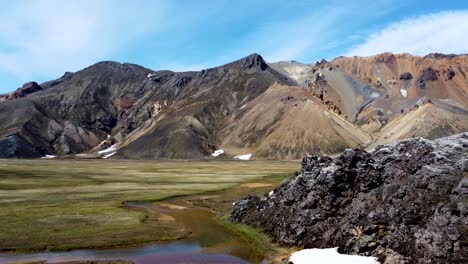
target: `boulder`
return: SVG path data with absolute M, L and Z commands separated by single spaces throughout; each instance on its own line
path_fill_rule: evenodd
M 411 80 L 413 78 L 411 74 L 412 73 L 406 72 L 405 72 L 401 74 L 399 78 L 401 80 Z
M 424 69 L 420 75 L 417 81 L 418 84 L 421 89 L 427 88 L 426 87 L 426 82 L 429 81 L 436 81 L 438 78 L 438 71 L 433 69 L 432 67 L 427 67 L 429 68 Z

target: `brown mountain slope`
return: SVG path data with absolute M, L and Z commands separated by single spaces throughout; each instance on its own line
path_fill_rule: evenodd
M 201 158 L 211 154 L 223 139 L 218 135 L 219 131 L 228 125 L 227 120 L 244 104 L 257 97 L 275 82 L 279 82 L 290 85 L 294 83 L 267 65 L 259 55 L 252 55 L 242 60 L 202 72 L 197 73 L 198 81 L 188 83 L 184 89 L 190 91 L 188 96 L 175 101 L 160 113 L 154 117 L 144 126 L 137 129 L 127 138 L 122 143 L 116 157 L 135 158 Z
M 408 98 L 419 98 L 425 96 L 431 99 L 450 99 L 468 108 L 468 55 L 453 55 L 431 54 L 424 57 L 415 56 L 408 54 L 398 54 L 384 53 L 378 55 L 367 57 L 341 57 L 334 59 L 331 63 L 343 71 L 347 72 L 371 84 L 382 92 L 390 95 L 404 97 L 406 93 Z
M 196 72 L 153 71 L 134 64 L 110 62 L 101 62 L 80 71 L 41 85 L 43 89 L 23 97 L 0 103 L 0 157 L 39 157 L 52 154 L 61 156 L 85 152 L 92 150 L 110 135 L 120 142 L 125 142 L 125 149 L 119 152 L 119 156 L 137 158 L 199 158 L 210 153 L 212 146 L 217 142 L 216 131 L 222 125 L 220 121 L 243 103 L 258 96 L 274 82 L 294 84 L 281 74 L 270 68 L 257 53 L 219 67 Z M 147 124 L 160 119 L 156 126 L 143 132 Z M 134 132 L 142 137 L 137 139 L 127 137 Z
M 341 151 L 345 148 L 363 146 L 371 142 L 371 137 L 360 129 L 334 113 L 328 110 L 314 97 L 303 88 L 276 84 L 271 87 L 260 96 L 247 104 L 244 108 L 238 110 L 242 113 L 237 118 L 233 118 L 229 124 L 221 133 L 223 140 L 221 148 L 231 155 L 237 155 L 251 153 L 253 158 L 290 159 L 300 158 L 306 152 L 312 150 L 322 153 L 335 153 Z
M 431 103 L 417 103 L 418 106 L 404 113 L 399 115 L 392 119 L 381 128 L 374 133 L 376 140 L 370 147 L 374 147 L 378 144 L 384 144 L 408 138 L 419 137 L 423 137 L 429 139 L 434 139 L 463 132 L 468 131 L 468 111 L 459 107 L 451 105 L 439 100 L 435 100 Z
M 374 121 L 360 125 L 351 123 L 335 112 L 331 111 L 321 101 L 306 90 L 296 87 L 275 84 L 258 97 L 244 106 L 236 116 L 226 123 L 230 124 L 221 133 L 220 137 L 224 139 L 220 147 L 229 156 L 252 154 L 252 158 L 291 159 L 296 159 L 311 151 L 332 154 L 337 153 L 347 148 L 361 147 L 372 148 L 378 145 L 412 137 L 423 137 L 431 139 L 468 131 L 468 111 L 441 100 L 428 101 L 403 98 L 381 96 L 380 100 L 387 100 L 391 102 L 381 103 L 390 111 L 389 105 L 395 104 L 398 108 L 405 104 L 408 106 L 403 113 L 395 109 L 395 114 L 387 113 L 390 118 L 384 122 L 379 122 L 371 113 L 367 113 Z M 370 106 L 367 110 L 376 108 Z

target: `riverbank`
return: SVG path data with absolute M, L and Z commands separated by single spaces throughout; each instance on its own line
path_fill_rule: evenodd
M 187 237 L 187 228 L 168 217 L 161 216 L 158 212 L 149 213 L 141 210 L 130 209 L 122 204 L 126 201 L 175 201 L 179 202 L 183 200 L 193 205 L 209 209 L 216 217 L 226 215 L 232 207 L 232 202 L 251 192 L 265 193 L 299 167 L 298 162 L 236 161 L 208 162 L 202 161 L 68 161 L 60 160 L 49 161 L 37 160 L 5 160 L 0 166 L 0 202 L 3 209 L 0 213 L 0 247 L 4 252 L 59 251 L 88 248 L 118 248 L 124 246 L 143 244 L 159 241 L 170 241 Z

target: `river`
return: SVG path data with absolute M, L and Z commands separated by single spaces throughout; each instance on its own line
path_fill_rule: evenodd
M 99 260 L 121 260 L 130 261 L 137 264 L 164 263 L 253 263 L 257 264 L 269 262 L 262 256 L 247 242 L 233 233 L 217 221 L 215 213 L 205 208 L 197 207 L 192 205 L 186 206 L 164 204 L 164 206 L 155 203 L 127 202 L 126 207 L 157 212 L 172 218 L 191 233 L 186 238 L 172 242 L 155 243 L 132 247 L 101 249 L 74 250 L 66 252 L 11 253 L 0 254 L 0 263 L 19 263 L 45 261 L 49 263 L 56 263 L 74 261 Z

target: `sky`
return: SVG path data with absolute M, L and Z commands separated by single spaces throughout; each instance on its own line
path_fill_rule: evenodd
M 67 71 L 77 71 L 100 61 L 107 60 L 136 63 L 154 70 L 167 69 L 177 71 L 199 70 L 224 64 L 257 52 L 268 62 L 291 60 L 312 63 L 323 58 L 330 60 L 338 56 L 368 56 L 382 52 L 409 53 L 422 56 L 432 52 L 449 53 L 468 53 L 468 0 L 427 1 L 423 0 L 361 0 L 357 1 L 285 0 L 69 0 L 4 0 L 0 12 L 0 94 L 12 91 L 29 81 L 42 82 L 60 77 Z

